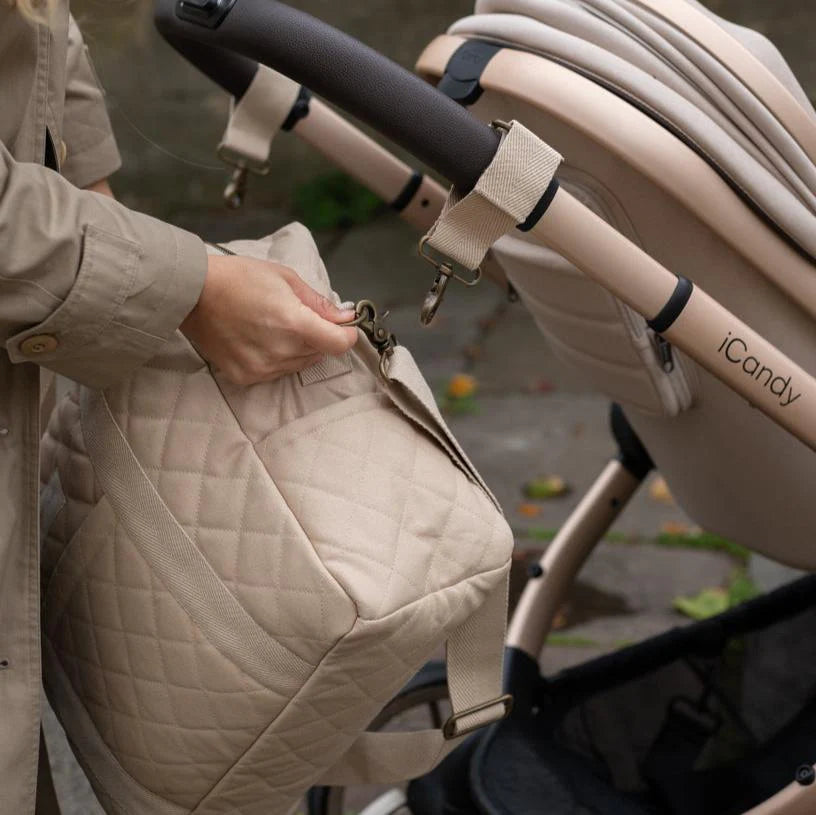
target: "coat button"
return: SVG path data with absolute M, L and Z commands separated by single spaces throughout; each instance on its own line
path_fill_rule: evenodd
M 27 356 L 35 356 L 54 352 L 58 347 L 59 343 L 56 337 L 49 335 L 36 335 L 28 338 L 21 343 L 20 348 L 21 352 Z

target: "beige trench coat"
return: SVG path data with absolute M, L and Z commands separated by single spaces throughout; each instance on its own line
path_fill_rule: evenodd
M 199 238 L 123 207 L 103 196 L 77 189 L 103 179 L 119 167 L 119 158 L 98 87 L 77 28 L 69 18 L 67 0 L 62 0 L 51 26 L 33 25 L 0 0 L 0 815 L 27 815 L 34 810 L 40 722 L 40 678 L 38 527 L 39 365 L 92 386 L 106 386 L 155 354 L 197 302 L 206 272 L 206 252 Z

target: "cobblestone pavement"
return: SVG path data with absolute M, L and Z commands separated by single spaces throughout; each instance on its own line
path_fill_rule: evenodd
M 589 391 L 555 359 L 521 306 L 506 303 L 500 292 L 489 284 L 452 294 L 432 330 L 419 328 L 418 310 L 429 281 L 427 266 L 416 259 L 414 234 L 389 215 L 347 233 L 317 235 L 336 288 L 345 299 L 370 298 L 391 311 L 390 321 L 401 342 L 413 351 L 434 388 L 440 392 L 453 375 L 468 371 L 480 383 L 475 412 L 451 417 L 452 428 L 496 492 L 518 534 L 518 549 L 540 549 L 544 538 L 564 520 L 615 449 L 606 426 L 607 400 Z M 684 622 L 672 608 L 673 597 L 727 582 L 735 563 L 722 552 L 670 550 L 650 543 L 661 529 L 690 523 L 676 506 L 654 500 L 646 487 L 617 522 L 611 541 L 601 546 L 582 575 L 576 601 L 581 611 L 564 631 L 582 646 L 555 645 L 548 649 L 543 668 L 551 671 Z M 236 217 L 214 209 L 223 176 L 204 170 L 198 182 L 194 168 L 187 174 L 130 134 L 125 140 L 130 169 L 121 183 L 127 199 L 213 239 L 262 236 L 289 221 L 281 193 L 258 191 L 253 208 Z M 354 4 L 316 1 L 296 4 L 328 16 L 409 63 L 423 41 L 470 7 L 468 0 L 445 3 L 396 3 L 392 0 Z M 811 38 L 802 35 L 816 24 L 811 4 L 800 0 L 712 0 L 710 6 L 733 19 L 740 19 L 775 38 L 809 88 L 816 88 L 816 61 L 811 60 Z M 55 719 L 49 715 L 45 721 L 64 815 L 96 815 L 101 812 L 67 748 Z M 560 474 L 573 488 L 568 495 L 544 504 L 534 519 L 522 512 L 522 485 L 541 474 Z M 194 88 L 186 109 L 222 110 L 222 102 L 185 72 L 168 80 L 173 89 L 162 104 Z M 112 41 L 101 24 L 93 28 L 103 64 L 115 87 L 117 125 L 128 132 L 121 103 L 128 79 L 111 74 Z M 790 575 L 787 571 L 754 557 L 751 570 L 760 587 L 772 587 Z M 195 160 L 212 164 L 202 145 L 214 143 L 219 128 L 209 116 L 191 150 Z M 295 146 L 287 146 L 283 161 L 315 171 L 325 169 Z M 175 150 L 183 123 L 176 112 L 163 125 Z M 382 22 L 398 7 L 408 33 L 401 37 Z M 77 4 L 87 12 L 98 8 L 98 3 L 87 0 Z M 410 24 L 408 4 L 422 20 Z M 347 17 L 347 9 L 361 8 L 361 15 Z M 305 177 L 299 169 L 287 186 Z M 156 196 L 156 189 L 168 189 L 165 197 Z

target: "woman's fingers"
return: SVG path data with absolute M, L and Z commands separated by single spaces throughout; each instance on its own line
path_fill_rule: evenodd
M 306 305 L 302 305 L 295 318 L 294 328 L 305 343 L 313 349 L 329 355 L 339 355 L 345 353 L 356 343 L 358 336 L 357 327 L 341 327 L 325 319 Z
M 336 324 L 352 321 L 355 317 L 354 307 L 343 309 L 339 308 L 327 298 L 322 295 L 302 280 L 296 273 L 292 272 L 287 281 L 295 294 L 302 303 L 319 316 L 326 320 Z
M 271 380 L 314 364 L 323 354 L 340 355 L 354 345 L 358 336 L 357 329 L 336 324 L 354 319 L 353 310 L 340 309 L 303 282 L 291 269 L 269 262 L 234 256 L 210 256 L 207 280 L 197 306 L 182 324 L 182 330 L 196 345 L 204 357 L 236 384 L 245 385 Z
M 342 327 L 341 323 L 353 321 L 356 315 L 353 309 L 341 309 L 306 283 L 294 273 L 288 281 L 293 292 L 303 306 L 298 313 L 295 327 L 305 342 L 315 349 L 331 355 L 342 354 L 356 343 L 358 334 L 356 328 Z

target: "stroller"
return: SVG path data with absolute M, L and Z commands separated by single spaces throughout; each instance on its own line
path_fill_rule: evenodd
M 376 191 L 417 228 L 427 230 L 443 207 L 443 188 L 398 160 L 300 87 L 306 86 L 377 128 L 468 192 L 491 163 L 500 137 L 481 122 L 517 119 L 567 157 L 526 227 L 495 242 L 484 268 L 527 306 L 555 350 L 614 401 L 611 423 L 620 453 L 603 471 L 535 568 L 511 623 L 507 643 L 506 691 L 516 697 L 513 715 L 472 738 L 429 776 L 376 796 L 363 815 L 468 815 L 472 813 L 552 813 L 556 815 L 800 815 L 816 812 L 816 642 L 816 577 L 807 577 L 705 622 L 683 628 L 546 678 L 537 664 L 559 608 L 584 562 L 655 465 L 686 512 L 701 526 L 793 567 L 815 571 L 816 504 L 808 491 L 816 472 L 816 379 L 816 114 L 787 66 L 767 39 L 712 15 L 694 0 L 477 0 L 476 13 L 433 42 L 418 61 L 419 80 L 334 29 L 272 0 L 158 0 L 157 25 L 174 47 L 237 98 L 235 132 L 221 151 L 237 167 L 227 197 L 238 202 L 249 170 L 261 170 L 275 129 L 293 130 Z M 380 728 L 405 711 L 427 708 L 436 725 L 444 720 L 445 670 L 431 663 L 371 726 Z M 345 789 L 318 789 L 309 796 L 310 815 L 340 815 L 355 803 Z M 438 272 L 432 314 L 454 269 L 435 260 Z

